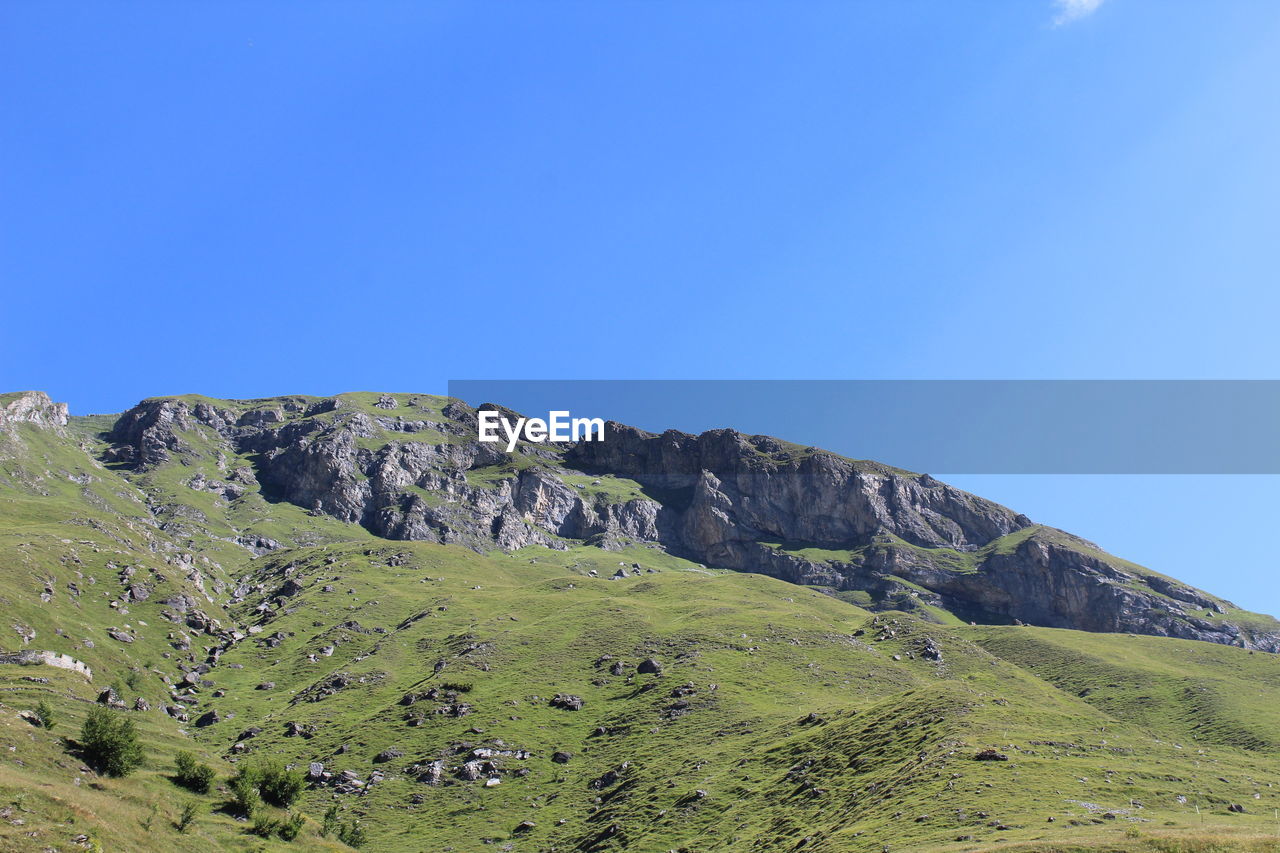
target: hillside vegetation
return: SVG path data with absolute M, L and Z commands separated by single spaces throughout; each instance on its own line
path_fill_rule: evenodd
M 115 418 L 70 419 L 0 425 L 0 650 L 65 653 L 92 671 L 0 662 L 0 850 L 318 850 L 469 851 L 1157 851 L 1280 850 L 1280 658 L 1264 651 L 1170 637 L 971 623 L 904 579 L 894 602 L 834 586 L 805 586 L 676 555 L 660 541 L 610 536 L 596 542 L 541 533 L 509 550 L 476 542 L 394 541 L 281 493 L 260 450 L 229 445 L 200 424 L 176 431 L 182 442 L 144 466 L 113 454 Z M 144 751 L 143 767 L 121 778 L 95 772 L 81 751 L 80 730 L 89 708 L 105 703 L 136 724 Z M 276 762 L 308 778 L 300 799 L 284 808 L 265 804 L 248 820 L 234 803 L 233 774 Z M 600 508 L 665 495 L 654 483 L 593 472 L 563 475 Z M 499 490 L 542 457 L 526 456 L 505 473 L 475 466 L 476 482 L 411 492 L 445 511 L 469 489 Z M 177 785 L 173 762 L 184 750 L 213 769 L 207 794 Z M 299 417 L 322 400 L 199 401 L 242 414 L 296 401 Z M 804 551 L 807 562 L 848 557 L 838 549 L 781 539 L 766 549 Z M 417 434 L 393 429 L 363 438 L 371 455 Z M 986 546 L 1005 558 L 1039 534 L 1034 530 Z M 981 573 L 982 552 L 956 550 L 959 561 L 956 574 Z M 365 395 L 349 404 L 373 418 L 382 395 Z M 466 445 L 462 435 L 434 429 L 434 445 Z M 434 398 L 420 407 L 441 419 L 449 402 Z M 281 828 L 299 814 L 302 826 L 290 841 Z M 38 724 L 40 705 L 52 712 L 52 729 Z

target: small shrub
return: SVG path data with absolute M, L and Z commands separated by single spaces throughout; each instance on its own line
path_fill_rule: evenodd
M 265 815 L 261 815 L 255 819 L 254 823 L 249 830 L 253 834 L 263 838 L 268 838 L 279 831 L 281 827 L 281 823 L 277 820 Z
M 46 701 L 41 700 L 34 710 L 40 721 L 41 726 L 47 730 L 52 729 L 56 718 L 56 714 Z
M 82 728 L 80 743 L 88 762 L 101 772 L 118 777 L 126 776 L 143 763 L 143 754 L 133 721 L 104 707 L 96 706 L 90 710 Z
M 323 817 L 323 821 L 320 833 L 321 837 L 326 837 L 337 832 L 340 827 L 339 811 L 337 805 L 332 805 L 326 811 Z
M 144 831 L 149 833 L 152 829 L 154 821 L 158 811 L 158 806 L 153 802 L 150 807 L 146 818 L 139 823 Z
M 473 683 L 469 682 L 442 682 L 439 687 L 443 690 L 451 690 L 460 693 L 465 693 L 470 692 L 473 688 Z
M 141 676 L 140 672 L 136 670 L 132 670 L 125 676 L 125 684 L 131 689 L 136 690 L 141 682 Z
M 337 833 L 338 839 L 352 848 L 360 848 L 368 841 L 365 832 L 359 823 L 353 820 L 340 826 Z
M 193 801 L 190 801 L 185 804 L 176 826 L 179 833 L 186 833 L 198 814 L 200 809 L 199 804 Z
M 196 793 L 207 794 L 215 777 L 215 771 L 207 765 L 199 763 L 193 754 L 184 751 L 178 753 L 175 757 L 175 779 L 176 783 Z
M 303 814 L 296 812 L 291 812 L 286 820 L 281 823 L 278 831 L 281 838 L 287 841 L 292 841 L 296 839 L 300 833 L 305 823 L 305 818 Z
M 230 781 L 229 786 L 232 796 L 230 803 L 233 810 L 247 818 L 251 818 L 262 803 L 259 793 L 260 773 L 256 768 L 244 765 Z
M 280 763 L 269 763 L 260 769 L 259 791 L 262 799 L 271 804 L 286 809 L 293 804 L 305 787 L 305 776 L 300 769 L 288 770 Z

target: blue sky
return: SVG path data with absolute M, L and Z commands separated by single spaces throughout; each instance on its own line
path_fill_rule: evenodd
M 81 413 L 121 410 L 143 396 L 194 391 L 230 397 L 368 389 L 442 391 L 448 378 L 1277 378 L 1280 238 L 1280 7 L 1269 0 L 1210 3 L 1131 0 L 965 4 L 949 2 L 728 2 L 5 4 L 0 21 L 0 280 L 5 288 L 0 389 L 43 388 Z M 1257 607 L 1280 613 L 1280 588 L 1266 543 L 1280 491 L 1273 477 L 1199 478 L 951 478 L 1142 562 Z

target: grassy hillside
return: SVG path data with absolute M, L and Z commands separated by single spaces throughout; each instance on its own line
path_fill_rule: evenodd
M 361 528 L 270 499 L 252 482 L 234 499 L 200 486 L 251 464 L 194 428 L 170 462 L 138 474 L 100 463 L 107 418 L 76 420 L 64 433 L 23 425 L 0 435 L 0 651 L 49 650 L 85 662 L 93 678 L 55 667 L 0 664 L 0 850 L 342 850 L 351 848 L 322 830 L 325 812 L 367 833 L 366 849 L 384 851 L 977 851 L 1280 851 L 1280 657 L 1199 642 L 1023 627 L 969 626 L 943 612 L 871 613 L 851 601 L 758 575 L 711 570 L 644 546 L 612 552 L 578 545 L 483 554 L 455 546 L 379 540 Z M 226 805 L 236 767 L 274 759 L 328 774 L 293 806 L 307 818 L 297 839 L 261 838 Z M 78 752 L 79 726 L 102 690 L 113 685 L 139 728 L 147 757 L 141 769 L 122 779 L 97 775 Z M 217 772 L 213 791 L 194 795 L 171 780 L 174 754 L 191 750 Z M 610 499 L 627 499 L 638 486 L 619 477 L 577 483 Z M 22 717 L 44 702 L 57 717 L 49 731 Z M 344 395 L 348 405 L 375 414 L 380 395 Z M 200 809 L 186 833 L 175 826 L 190 801 Z M 254 537 L 269 537 L 281 547 L 253 550 Z
M 209 705 L 236 717 L 198 735 L 211 749 L 230 748 L 250 718 L 264 731 L 246 742 L 249 755 L 268 751 L 369 777 L 380 768 L 387 776 L 369 794 L 339 798 L 356 815 L 396 814 L 375 835 L 383 848 L 413 850 L 423 837 L 515 843 L 517 849 L 756 850 L 803 849 L 981 849 L 984 844 L 1055 843 L 1112 849 L 1159 849 L 1177 829 L 1272 837 L 1280 792 L 1271 786 L 1279 762 L 1269 741 L 1225 735 L 1230 729 L 1265 731 L 1278 706 L 1280 663 L 1272 656 L 1198 643 L 1035 629 L 946 628 L 902 614 L 872 614 L 817 592 L 754 575 L 711 573 L 649 552 L 533 551 L 488 557 L 440 546 L 398 543 L 373 550 L 335 546 L 273 555 L 261 568 L 267 599 L 289 566 L 304 589 L 260 622 L 263 636 L 285 635 L 278 647 L 243 643 L 223 659 L 245 665 L 218 678 L 229 697 Z M 1038 670 L 1030 650 L 1050 645 L 1075 654 L 1108 654 L 1123 661 L 1136 643 L 1152 655 L 1131 664 L 1154 685 L 1144 703 L 1100 703 Z M 503 760 L 495 787 L 448 777 L 439 786 L 420 783 L 407 769 L 442 757 L 454 768 L 457 753 L 476 746 L 529 751 L 529 758 Z M 1212 729 L 1196 736 L 1182 680 L 1216 681 L 1221 694 L 1250 692 L 1214 706 Z M 433 712 L 446 702 L 429 702 L 421 725 L 401 697 L 452 683 L 472 712 L 459 718 Z M 348 674 L 351 686 L 316 702 L 307 699 L 333 671 Z M 1112 685 L 1123 676 L 1083 660 L 1066 670 Z M 582 710 L 564 711 L 548 703 L 559 692 L 583 698 Z M 635 674 L 635 665 L 651 656 L 662 664 L 662 675 Z M 643 566 L 637 577 L 609 580 L 619 562 Z M 314 727 L 313 738 L 287 737 L 286 720 Z M 974 761 L 983 749 L 997 749 L 1008 761 Z M 375 760 L 387 748 L 404 752 L 388 762 Z M 592 786 L 612 770 L 619 776 L 611 785 Z M 551 760 L 557 750 L 573 754 L 565 765 Z M 331 657 L 308 657 L 336 643 Z

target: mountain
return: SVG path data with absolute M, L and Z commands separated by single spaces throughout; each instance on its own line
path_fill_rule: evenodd
M 928 477 L 759 436 L 718 429 L 697 436 L 671 431 L 657 435 L 609 422 L 604 439 L 563 446 L 524 443 L 516 454 L 476 441 L 476 411 L 461 402 L 420 395 L 351 395 L 321 400 L 216 401 L 193 398 L 150 399 L 124 414 L 110 432 L 108 458 L 141 473 L 175 460 L 192 472 L 191 487 L 233 496 L 259 484 L 265 495 L 342 521 L 360 524 L 378 537 L 511 550 L 533 545 L 562 549 L 577 541 L 607 549 L 643 542 L 709 566 L 753 572 L 828 589 L 869 608 L 935 608 L 969 621 L 1174 636 L 1280 652 L 1280 623 L 1106 553 L 1097 546 Z
M 609 423 L 603 443 L 521 444 L 514 453 L 475 440 L 476 411 L 457 400 L 406 393 L 232 401 L 190 396 L 148 399 L 122 415 L 75 417 L 38 391 L 0 396 L 0 742 L 0 849 L 347 850 L 320 818 L 332 806 L 341 822 L 359 821 L 375 850 L 967 850 L 1273 850 L 1280 737 L 1279 623 L 1106 553 L 1088 542 L 922 475 L 730 430 L 655 435 Z M 298 808 L 309 817 L 292 843 L 260 819 L 261 838 L 225 804 L 232 771 L 278 755 L 312 777 Z M 148 762 L 124 779 L 96 775 L 77 752 L 78 726 L 96 703 L 120 705 L 142 734 Z M 194 751 L 218 773 L 218 786 L 204 797 L 184 792 L 169 779 L 176 751 Z M 186 801 L 202 807 L 188 832 L 173 825 Z M 51 731 L 30 724 L 40 701 L 57 715 Z

